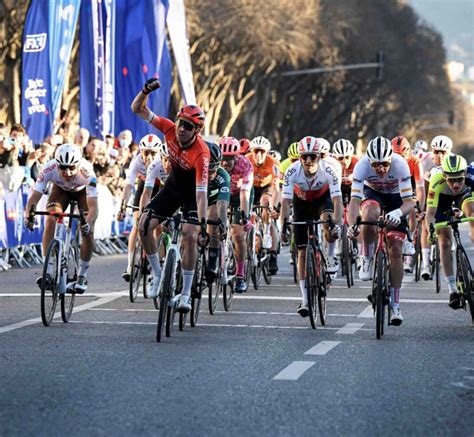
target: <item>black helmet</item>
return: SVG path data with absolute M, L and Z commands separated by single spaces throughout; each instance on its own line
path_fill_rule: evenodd
M 217 144 L 209 142 L 206 142 L 209 148 L 210 152 L 210 164 L 209 169 L 212 170 L 216 170 L 219 166 L 222 159 L 222 152 L 220 148 Z

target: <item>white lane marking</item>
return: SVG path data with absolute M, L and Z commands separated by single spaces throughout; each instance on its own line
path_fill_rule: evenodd
M 118 296 L 111 296 L 107 297 L 103 297 L 95 301 L 84 304 L 74 308 L 74 314 L 90 309 L 96 306 L 102 305 L 110 302 L 118 298 Z M 0 334 L 15 330 L 23 327 L 35 324 L 41 322 L 41 317 L 31 319 L 20 322 L 10 325 L 0 327 Z M 61 317 L 60 313 L 57 313 L 54 317 L 54 319 Z M 60 305 L 59 301 L 57 305 Z
M 369 305 L 356 317 L 361 318 L 374 318 L 374 313 L 372 305 Z
M 79 299 L 95 297 L 99 298 L 106 297 L 112 297 L 110 296 L 118 297 L 129 296 L 129 291 L 128 290 L 124 291 L 113 292 L 101 293 L 89 293 L 82 295 L 76 295 L 76 300 Z M 40 297 L 40 292 L 35 293 L 0 293 L 0 297 Z
M 305 361 L 295 361 L 289 365 L 275 376 L 273 379 L 276 380 L 284 380 L 295 381 L 299 379 L 305 372 L 315 364 L 315 362 Z
M 325 355 L 331 350 L 341 343 L 341 341 L 321 341 L 321 342 L 314 346 L 304 353 L 304 355 Z
M 342 328 L 335 333 L 338 334 L 353 334 L 359 330 L 365 325 L 361 323 L 348 323 Z

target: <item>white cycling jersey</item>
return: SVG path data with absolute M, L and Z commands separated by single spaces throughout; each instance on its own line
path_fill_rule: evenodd
M 330 155 L 328 156 L 321 161 L 326 162 L 336 171 L 336 175 L 337 174 L 339 179 L 342 180 L 342 166 L 340 162 L 334 157 Z
M 318 166 L 316 173 L 310 177 L 305 176 L 303 167 L 300 161 L 297 161 L 290 166 L 285 173 L 282 196 L 283 199 L 292 199 L 294 195 L 303 200 L 311 201 L 319 198 L 329 191 L 331 198 L 342 196 L 341 189 L 341 180 L 336 171 L 330 164 L 324 160 L 320 160 Z
M 162 185 L 163 185 L 167 178 L 168 174 L 165 170 L 162 162 L 160 158 L 156 158 L 149 166 L 147 170 L 146 178 L 145 183 L 145 188 L 152 189 L 155 185 L 155 183 L 159 180 Z
M 145 180 L 147 172 L 146 165 L 140 153 L 135 158 L 133 158 L 130 164 L 128 174 L 126 179 L 126 183 L 130 185 L 134 185 L 138 176 L 140 179 Z
M 85 188 L 87 197 L 97 197 L 97 179 L 92 164 L 82 157 L 77 166 L 78 168 L 77 174 L 70 180 L 65 180 L 61 174 L 58 162 L 54 159 L 53 159 L 46 163 L 37 178 L 34 190 L 46 194 L 48 183 L 51 183 L 66 191 L 77 192 Z
M 441 171 L 441 166 L 437 166 L 434 161 L 432 152 L 430 152 L 425 154 L 421 162 L 423 173 L 424 180 L 425 180 L 428 184 L 432 175 Z
M 408 198 L 413 196 L 411 181 L 410 170 L 408 165 L 404 158 L 397 154 L 393 154 L 390 168 L 387 174 L 382 178 L 376 174 L 370 163 L 367 154 L 363 156 L 354 167 L 352 188 L 351 193 L 351 197 L 362 199 L 363 195 L 364 185 L 378 192 L 386 194 L 399 194 L 403 198 Z

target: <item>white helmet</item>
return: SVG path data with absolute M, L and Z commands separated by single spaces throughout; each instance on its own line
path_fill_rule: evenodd
M 257 136 L 251 140 L 250 147 L 252 150 L 255 149 L 262 149 L 266 151 L 266 152 L 270 151 L 271 147 L 271 145 L 270 141 L 266 138 L 262 136 Z
M 273 158 L 278 162 L 282 161 L 281 160 L 281 153 L 279 151 L 275 150 L 270 150 L 269 155 Z
M 370 141 L 367 148 L 367 154 L 368 158 L 371 163 L 376 162 L 390 162 L 392 158 L 393 150 L 390 140 L 381 136 L 378 136 Z
M 159 147 L 159 151 L 160 157 L 169 157 L 168 147 L 167 146 L 166 142 L 162 142 Z
M 77 165 L 82 158 L 82 153 L 80 148 L 73 144 L 69 144 L 67 143 L 60 146 L 56 149 L 54 157 L 60 166 L 72 166 Z
M 310 136 L 306 136 L 301 139 L 298 144 L 298 152 L 300 155 L 303 154 L 311 154 L 309 153 L 319 154 L 320 152 L 320 144 L 317 138 Z
M 348 140 L 344 139 L 338 139 L 333 145 L 333 154 L 337 157 L 343 157 L 352 156 L 354 153 L 354 147 L 352 143 Z
M 140 152 L 148 150 L 158 152 L 162 143 L 160 139 L 160 138 L 153 134 L 149 134 L 145 136 L 140 140 L 139 144 L 139 148 Z
M 414 146 L 414 153 L 416 154 L 420 152 L 427 152 L 428 150 L 428 145 L 426 141 L 422 140 L 417 140 Z
M 329 154 L 331 146 L 329 142 L 326 139 L 322 138 L 317 138 L 317 140 L 319 144 L 319 153 L 322 154 L 326 155 Z
M 452 140 L 449 137 L 442 135 L 441 135 L 434 137 L 431 143 L 431 148 L 434 150 L 438 150 L 445 151 L 449 153 L 451 151 L 453 144 Z

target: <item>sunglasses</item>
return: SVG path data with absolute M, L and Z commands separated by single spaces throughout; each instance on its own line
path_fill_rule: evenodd
M 150 156 L 155 156 L 157 152 L 156 151 L 146 150 L 141 152 L 145 157 Z
M 262 149 L 253 149 L 253 152 L 256 154 L 260 154 L 258 153 L 265 154 L 266 152 L 266 150 Z
M 178 127 L 182 127 L 183 128 L 187 131 L 191 131 L 196 128 L 195 127 L 193 124 L 181 119 L 178 122 Z
M 340 157 L 337 157 L 338 162 L 339 161 L 342 161 L 347 160 L 351 158 L 350 156 L 344 156 Z
M 64 165 L 59 165 L 59 169 L 62 171 L 68 171 L 66 170 L 75 171 L 76 169 L 76 165 L 70 165 L 72 166 Z
M 433 150 L 433 153 L 436 154 L 443 154 L 441 155 L 447 154 L 447 151 L 439 150 Z
M 318 155 L 316 154 L 301 154 L 299 158 L 306 162 L 307 158 L 310 158 L 311 161 L 315 161 L 318 157 Z
M 370 164 L 372 168 L 377 168 L 381 166 L 384 168 L 386 168 L 390 166 L 392 164 L 389 162 L 375 162 Z
M 464 182 L 465 178 L 466 177 L 458 177 L 454 178 L 446 178 L 446 180 L 447 182 L 455 184 L 455 183 L 460 184 Z

